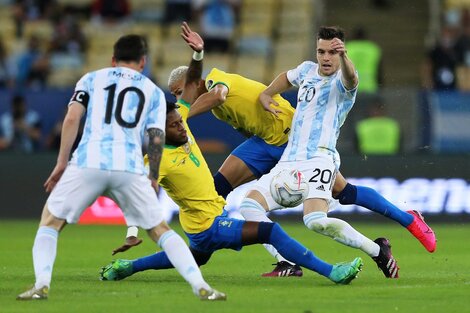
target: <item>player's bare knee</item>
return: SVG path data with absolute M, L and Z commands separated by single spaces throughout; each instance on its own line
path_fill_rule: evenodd
M 154 241 L 158 241 L 159 239 L 163 234 L 171 229 L 168 224 L 164 221 L 159 224 L 151 229 L 147 230 L 148 234 Z
M 56 217 L 49 211 L 47 202 L 45 206 L 44 206 L 40 221 L 39 226 L 43 226 L 50 227 L 58 231 L 61 231 L 66 224 L 66 220 L 60 219 Z
M 256 201 L 267 213 L 269 211 L 269 207 L 265 198 L 260 191 L 256 190 L 252 190 L 247 193 L 246 198 Z

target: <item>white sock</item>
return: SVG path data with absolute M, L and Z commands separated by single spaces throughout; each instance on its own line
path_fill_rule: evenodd
M 240 212 L 246 221 L 265 222 L 273 222 L 267 217 L 266 212 L 262 206 L 256 201 L 252 199 L 246 198 L 242 202 L 240 208 Z M 293 264 L 288 261 L 283 257 L 278 252 L 272 245 L 268 244 L 262 244 L 266 249 L 273 257 L 277 259 L 278 262 L 284 261 Z
M 194 293 L 198 295 L 199 289 L 203 288 L 207 290 L 211 290 L 211 288 L 204 280 L 201 272 L 188 247 L 182 238 L 177 233 L 172 230 L 169 230 L 162 235 L 159 240 L 158 243 L 167 255 L 171 263 L 180 274 L 192 287 Z
M 303 219 L 306 226 L 310 229 L 322 234 L 330 237 L 343 244 L 351 247 L 360 249 L 372 257 L 378 256 L 380 248 L 377 244 L 357 231 L 345 221 L 335 218 L 329 218 L 325 212 L 313 212 L 304 216 Z
M 40 288 L 45 286 L 50 287 L 53 267 L 56 256 L 58 236 L 58 231 L 53 228 L 44 226 L 40 226 L 37 232 L 32 250 L 34 267 L 36 280 L 35 284 L 35 288 Z

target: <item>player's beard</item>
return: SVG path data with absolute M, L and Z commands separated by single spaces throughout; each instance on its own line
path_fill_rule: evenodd
M 177 141 L 169 140 L 167 139 L 165 143 L 167 145 L 169 145 L 177 147 L 181 146 L 187 143 L 188 141 L 188 137 L 185 137 L 185 139 L 182 139 Z

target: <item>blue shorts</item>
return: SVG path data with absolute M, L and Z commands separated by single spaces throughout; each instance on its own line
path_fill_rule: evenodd
M 267 173 L 277 164 L 287 144 L 288 143 L 278 146 L 268 144 L 262 139 L 256 136 L 252 136 L 236 148 L 231 154 L 242 160 L 250 169 L 254 175 L 258 178 Z
M 201 252 L 211 253 L 217 250 L 228 248 L 236 250 L 241 250 L 242 246 L 242 228 L 246 221 L 227 217 L 226 210 L 224 213 L 216 218 L 210 228 L 200 233 L 194 234 L 185 233 L 189 239 L 190 247 Z

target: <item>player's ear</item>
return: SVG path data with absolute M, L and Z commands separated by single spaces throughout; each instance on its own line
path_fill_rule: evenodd
M 116 67 L 117 66 L 117 62 L 115 57 L 113 55 L 111 62 L 112 67 Z
M 139 68 L 142 70 L 143 70 L 145 66 L 147 61 L 147 57 L 145 56 L 143 56 L 140 60 L 139 64 Z

